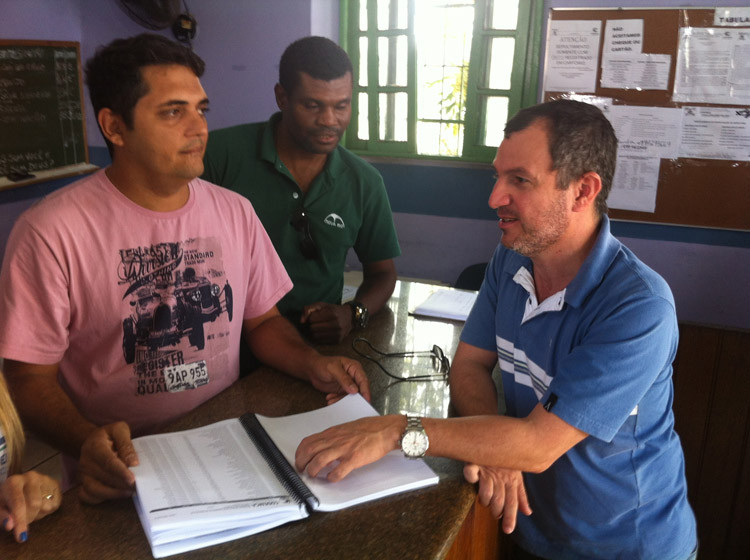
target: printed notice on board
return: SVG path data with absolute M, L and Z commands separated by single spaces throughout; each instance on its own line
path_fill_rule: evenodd
M 678 108 L 648 107 L 620 105 L 613 105 L 607 116 L 612 124 L 618 139 L 618 154 L 643 156 L 659 158 L 677 158 L 681 129 L 682 109 Z
M 641 54 L 642 52 L 643 30 L 644 20 L 640 19 L 631 19 L 627 20 L 608 20 L 606 24 L 603 52 L 603 64 L 606 64 L 607 58 L 612 55 L 617 56 L 624 55 L 629 56 Z
M 612 189 L 607 201 L 611 208 L 653 213 L 655 209 L 658 180 L 661 158 L 678 158 L 681 127 L 682 109 L 676 108 L 613 105 L 606 116 L 612 124 L 618 139 L 618 155 Z
M 548 34 L 545 65 L 544 91 L 595 92 L 596 78 L 598 66 L 598 55 L 601 32 L 601 21 L 564 21 L 552 20 L 550 25 Z
M 710 103 L 736 105 L 750 104 L 750 29 L 718 28 L 681 28 L 677 60 L 673 100 L 679 102 Z
M 572 93 L 561 96 L 562 98 L 574 100 L 593 105 L 600 109 L 607 118 L 610 118 L 609 112 L 612 106 L 613 100 L 612 98 L 590 95 L 576 94 Z
M 642 54 L 643 28 L 644 21 L 640 19 L 608 20 L 606 24 L 602 61 L 602 73 L 600 83 L 601 87 L 624 89 L 649 90 L 667 90 L 668 80 L 671 63 L 671 56 L 664 54 Z
M 750 7 L 743 8 L 733 7 L 721 8 L 716 8 L 714 14 L 714 26 L 746 26 L 750 27 Z
M 659 157 L 624 155 L 618 155 L 612 188 L 606 203 L 610 208 L 654 213 L 660 163 Z
M 687 157 L 741 161 L 750 162 L 750 108 L 746 107 L 727 108 L 686 106 L 681 108 L 683 112 L 682 125 L 682 134 L 679 157 Z

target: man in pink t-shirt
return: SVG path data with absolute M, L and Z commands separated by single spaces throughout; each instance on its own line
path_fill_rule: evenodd
M 112 42 L 87 62 L 86 73 L 91 100 L 113 161 L 110 167 L 54 193 L 21 216 L 10 237 L 0 278 L 0 351 L 16 402 L 28 426 L 79 462 L 80 498 L 91 503 L 132 495 L 134 478 L 128 467 L 138 464 L 130 437 L 158 429 L 228 387 L 239 377 L 239 337 L 244 336 L 259 360 L 312 383 L 331 397 L 359 391 L 369 398 L 368 380 L 358 362 L 342 357 L 324 357 L 303 342 L 295 328 L 278 314 L 275 304 L 293 286 L 249 202 L 241 196 L 196 178 L 202 173 L 207 130 L 208 99 L 200 83 L 204 62 L 187 48 L 151 33 Z

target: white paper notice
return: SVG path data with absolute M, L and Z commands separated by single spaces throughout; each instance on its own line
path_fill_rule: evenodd
M 628 20 L 608 20 L 606 24 L 603 52 L 603 64 L 606 64 L 607 58 L 613 55 L 619 57 L 626 55 L 630 56 L 641 54 L 642 50 L 643 30 L 643 19 L 630 19 Z
M 641 54 L 630 57 L 612 55 L 603 63 L 600 83 L 602 87 L 611 88 L 645 90 L 666 90 L 668 86 L 668 81 L 671 64 L 671 56 L 663 54 Z
M 674 158 L 678 157 L 681 128 L 682 110 L 678 108 L 646 107 L 617 105 L 613 105 L 607 115 L 615 130 L 618 141 L 618 155 L 624 155 L 645 156 L 655 158 Z
M 714 26 L 750 26 L 750 7 L 740 8 L 736 8 L 729 7 L 725 8 L 716 8 L 714 15 Z
M 618 155 L 612 188 L 606 204 L 611 208 L 654 213 L 658 181 L 660 159 L 656 157 L 646 157 L 640 156 Z
M 601 32 L 601 21 L 564 21 L 552 20 L 550 24 L 547 43 L 545 66 L 544 91 L 560 91 L 591 92 L 595 91 L 598 62 L 598 54 Z
M 590 95 L 572 94 L 568 94 L 561 97 L 586 103 L 596 106 L 598 108 L 609 118 L 609 113 L 613 100 L 612 98 Z
M 681 28 L 673 97 L 676 102 L 694 102 L 737 105 L 750 104 L 750 29 L 710 28 Z
M 682 134 L 679 156 L 686 157 L 733 160 L 738 161 L 750 161 L 750 108 L 746 107 L 723 108 L 711 107 L 696 107 L 689 106 L 683 107 Z
M 643 19 L 633 19 L 631 20 L 609 20 L 606 25 L 602 61 L 601 87 L 624 89 L 651 90 L 666 90 L 668 85 L 669 72 L 671 64 L 671 56 L 664 54 L 642 54 L 643 24 Z

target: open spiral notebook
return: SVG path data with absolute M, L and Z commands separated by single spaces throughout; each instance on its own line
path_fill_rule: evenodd
M 303 438 L 334 425 L 378 414 L 360 394 L 348 396 L 333 405 L 305 413 L 276 418 L 250 414 L 191 430 L 136 438 L 133 442 L 141 463 L 132 469 L 136 478 L 135 505 L 154 556 L 158 558 L 220 543 L 250 535 L 308 516 L 311 511 L 334 511 L 393 494 L 436 484 L 439 478 L 423 460 L 407 460 L 400 451 L 394 451 L 374 463 L 355 470 L 341 481 L 333 483 L 320 476 L 314 478 L 293 469 L 295 450 Z

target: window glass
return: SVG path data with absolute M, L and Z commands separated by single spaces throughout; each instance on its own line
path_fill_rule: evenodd
M 358 138 L 362 140 L 369 140 L 369 115 L 368 94 L 360 92 L 358 95 Z
M 408 94 L 405 92 L 379 93 L 379 110 L 380 116 L 379 131 L 380 139 L 390 141 L 399 141 L 403 142 L 407 141 L 407 130 Z
M 507 97 L 495 96 L 484 98 L 484 105 L 485 105 L 483 129 L 484 132 L 481 144 L 485 146 L 498 147 L 502 140 L 504 135 L 504 128 L 508 118 L 508 112 L 509 100 Z
M 368 86 L 368 39 L 365 37 L 361 37 L 359 41 L 359 53 L 360 57 L 359 59 L 358 84 L 363 87 Z
M 415 28 L 417 48 L 417 103 L 418 119 L 455 120 L 462 121 L 465 117 L 467 86 L 473 27 L 474 9 L 473 2 L 454 2 L 437 1 L 418 3 L 415 15 Z M 446 151 L 445 145 L 450 145 L 449 151 L 460 155 L 461 150 L 456 151 L 456 144 L 461 136 L 463 129 L 460 123 L 436 128 L 440 136 L 437 145 L 433 133 L 417 134 L 417 153 L 422 154 L 441 154 Z M 433 130 L 430 125 L 420 130 Z M 453 137 L 449 141 L 447 136 L 452 133 Z
M 417 141 L 420 146 L 420 152 L 424 155 L 449 156 L 456 156 L 460 154 L 462 143 L 463 145 L 463 126 L 456 123 L 429 122 L 421 121 L 417 123 Z
M 406 35 L 398 35 L 400 36 L 380 37 L 378 40 L 378 49 L 379 85 L 384 86 L 407 86 L 407 52 L 408 44 Z
M 347 135 L 345 142 L 348 148 L 378 155 L 453 157 L 486 162 L 502 139 L 504 125 L 509 115 L 536 101 L 536 86 L 539 60 L 524 53 L 535 53 L 541 39 L 543 0 L 341 0 L 343 14 L 347 14 L 346 48 L 357 62 L 355 85 L 358 133 Z M 367 5 L 374 22 L 369 28 Z M 375 80 L 368 76 L 369 70 L 376 70 Z
M 408 0 L 378 0 L 377 6 L 378 30 L 403 29 L 407 29 L 407 18 Z
M 362 31 L 367 31 L 368 27 L 367 2 L 364 0 L 359 3 L 359 29 Z
M 491 39 L 489 70 L 487 78 L 488 81 L 487 86 L 492 89 L 501 89 L 506 90 L 510 89 L 511 81 L 511 74 L 513 66 L 513 59 L 515 43 L 515 39 L 504 37 L 499 37 Z
M 516 29 L 518 14 L 518 0 L 495 0 L 489 4 L 488 10 L 491 14 L 485 25 L 491 29 L 511 30 Z M 520 0 L 524 2 L 529 0 Z

